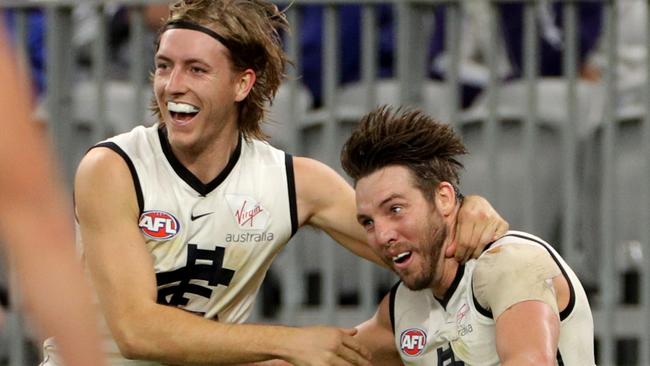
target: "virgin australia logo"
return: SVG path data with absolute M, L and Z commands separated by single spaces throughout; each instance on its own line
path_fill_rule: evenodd
M 267 226 L 270 214 L 258 201 L 248 196 L 228 194 L 226 198 L 233 215 L 235 221 L 241 229 L 250 230 L 264 230 Z

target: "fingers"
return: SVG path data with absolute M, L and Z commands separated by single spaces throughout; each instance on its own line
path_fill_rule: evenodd
M 319 366 L 323 365 L 346 366 L 370 366 L 371 353 L 358 339 L 354 337 L 358 331 L 356 328 L 342 328 L 323 326 L 312 327 L 304 328 L 304 334 L 300 342 L 303 345 L 301 354 L 291 354 L 291 359 L 286 360 L 293 364 L 303 366 Z
M 472 258 L 477 258 L 483 251 L 485 246 L 502 236 L 506 233 L 509 228 L 509 224 L 492 208 L 488 201 L 478 196 L 469 196 L 464 200 L 459 213 L 456 229 L 456 245 L 451 245 L 447 247 L 445 254 L 449 258 L 453 255 L 456 260 L 462 263 Z
M 447 248 L 448 252 L 446 253 L 447 257 L 454 257 L 458 262 L 462 263 L 469 259 L 473 253 L 472 247 L 474 246 L 471 244 L 476 242 L 472 240 L 475 230 L 475 226 L 473 222 L 462 222 L 458 221 L 456 228 L 456 245 L 451 245 Z
M 353 337 L 358 331 L 355 327 L 350 329 L 343 329 L 346 334 L 343 337 L 343 345 L 348 348 L 361 355 L 364 359 L 368 360 L 371 358 L 371 354 L 369 350 L 364 346 L 357 339 Z M 348 333 L 348 331 L 352 331 L 352 333 Z
M 349 329 L 343 329 L 346 333 L 343 337 L 343 341 L 337 352 L 337 355 L 350 364 L 355 365 L 364 365 L 362 366 L 370 365 L 371 354 L 368 349 L 361 344 L 358 340 L 354 338 L 348 333 Z M 358 330 L 353 329 L 355 335 Z
M 502 217 L 499 217 L 500 221 L 498 221 L 492 241 L 493 241 L 501 237 L 506 234 L 509 229 L 509 223 L 501 218 Z

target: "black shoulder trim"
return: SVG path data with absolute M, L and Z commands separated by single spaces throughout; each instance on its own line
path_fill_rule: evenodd
M 140 183 L 137 172 L 133 163 L 129 156 L 118 145 L 113 142 L 102 142 L 90 148 L 92 149 L 98 147 L 104 147 L 112 150 L 122 157 L 126 163 L 128 167 L 132 177 L 138 204 L 140 215 L 144 210 L 144 201 L 142 189 Z
M 452 283 L 444 295 L 443 299 L 439 299 L 434 296 L 434 297 L 446 310 L 446 306 L 453 295 L 459 284 L 464 274 L 464 264 L 461 264 L 458 268 L 454 279 Z
M 395 333 L 395 303 L 396 295 L 398 288 L 401 283 L 401 281 L 399 281 L 391 288 L 390 292 L 389 303 L 389 313 L 391 325 L 393 333 L 394 335 Z
M 296 234 L 299 225 L 298 221 L 297 204 L 296 194 L 295 177 L 293 163 L 293 157 L 291 154 L 285 153 L 285 163 L 287 178 L 287 183 L 290 212 L 291 224 L 292 225 L 291 232 L 292 237 Z
M 495 242 L 497 240 L 493 241 L 486 245 L 481 252 L 482 253 L 483 253 L 489 250 Z
M 473 280 L 471 290 L 473 302 L 475 309 L 482 315 L 488 318 L 489 318 L 493 319 L 493 315 L 491 311 L 491 310 L 484 308 L 478 301 L 475 296 L 473 286 Z
M 215 189 L 230 173 L 238 161 L 241 154 L 242 144 L 242 138 L 240 136 L 236 147 L 229 159 L 227 164 L 217 177 L 205 185 L 179 161 L 174 154 L 168 141 L 166 128 L 163 126 L 158 129 L 158 133 L 161 147 L 168 161 L 178 176 L 197 192 L 202 196 L 205 196 Z
M 574 308 L 576 300 L 575 291 L 573 284 L 565 269 L 562 265 L 559 260 L 554 253 L 550 250 L 548 246 L 535 238 L 522 235 L 516 234 L 511 233 L 504 236 L 513 236 L 532 241 L 540 245 L 547 250 L 551 257 L 553 259 L 560 269 L 564 278 L 565 278 L 568 284 L 570 292 L 570 297 L 569 302 L 567 306 L 564 310 L 559 313 L 561 321 L 565 319 L 570 315 Z
M 559 348 L 558 348 L 556 357 L 557 361 L 557 365 L 560 366 L 564 366 L 564 364 Z

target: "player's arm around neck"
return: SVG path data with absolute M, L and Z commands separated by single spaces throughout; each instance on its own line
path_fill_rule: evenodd
M 294 160 L 294 167 L 296 184 L 298 212 L 300 226 L 307 224 L 321 229 L 346 248 L 356 254 L 380 265 L 385 266 L 366 243 L 366 235 L 356 218 L 356 211 L 355 194 L 353 188 L 337 173 L 333 169 L 322 163 L 312 159 L 297 156 Z
M 95 148 L 84 157 L 78 170 L 75 185 L 75 200 L 87 265 L 99 298 L 102 311 L 121 352 L 126 358 L 150 360 L 171 364 L 198 365 L 259 361 L 279 357 L 284 358 L 294 350 L 288 347 L 297 347 L 302 334 L 300 329 L 280 326 L 242 325 L 227 324 L 209 320 L 173 307 L 156 304 L 157 290 L 152 258 L 138 228 L 139 211 L 133 182 L 126 164 L 116 153 L 104 148 Z

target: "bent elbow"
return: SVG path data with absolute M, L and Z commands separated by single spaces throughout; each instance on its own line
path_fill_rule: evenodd
M 122 357 L 131 360 L 137 359 L 141 359 L 144 353 L 142 349 L 137 340 L 133 337 L 122 334 L 115 334 L 114 339 L 116 344 Z
M 147 359 L 149 353 L 147 350 L 146 337 L 139 336 L 136 330 L 126 325 L 121 325 L 112 331 L 115 342 L 122 357 L 130 360 L 139 359 Z

